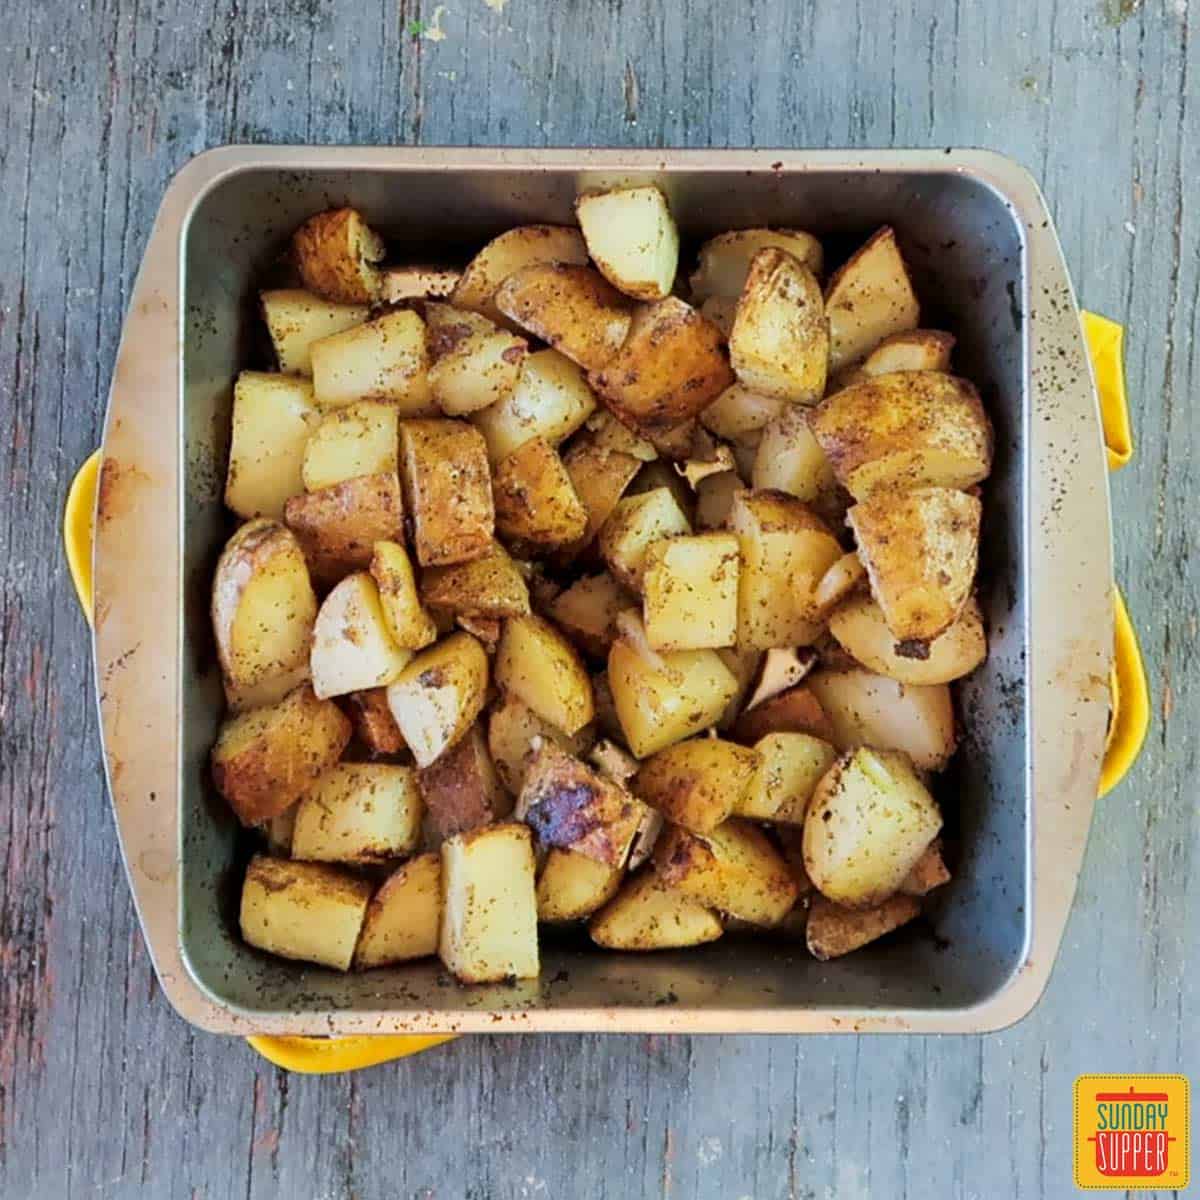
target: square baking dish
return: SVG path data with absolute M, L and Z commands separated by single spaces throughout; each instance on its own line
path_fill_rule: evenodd
M 244 147 L 212 151 L 190 162 L 169 186 L 151 236 L 125 325 L 110 397 L 96 525 L 96 666 L 107 770 L 128 873 L 159 978 L 173 1005 L 193 1024 L 220 1032 L 312 1034 L 477 1031 L 799 1032 L 845 1030 L 978 1031 L 1007 1025 L 1032 1008 L 1047 980 L 1075 887 L 1104 751 L 1113 638 L 1109 506 L 1099 414 L 1070 280 L 1042 197 L 1027 172 L 1003 157 L 980 151 L 541 151 Z M 962 749 L 940 792 L 956 847 L 955 877 L 927 921 L 845 959 L 822 964 L 785 942 L 728 938 L 695 950 L 645 955 L 599 953 L 572 939 L 543 941 L 542 978 L 513 985 L 459 987 L 433 962 L 346 976 L 267 957 L 240 943 L 235 912 L 245 842 L 210 783 L 207 760 L 224 705 L 207 615 L 211 571 L 230 526 L 222 501 L 232 381 L 246 357 L 260 279 L 302 219 L 326 207 L 350 203 L 386 235 L 396 257 L 456 262 L 512 224 L 569 221 L 579 188 L 649 180 L 665 188 L 687 245 L 726 229 L 767 224 L 805 228 L 849 247 L 882 223 L 894 225 L 921 297 L 924 323 L 957 335 L 956 368 L 977 383 L 996 429 L 996 469 L 986 485 L 980 592 L 992 639 L 988 663 L 959 688 Z

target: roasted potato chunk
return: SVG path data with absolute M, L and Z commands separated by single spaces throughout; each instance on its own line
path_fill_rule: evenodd
M 412 651 L 399 646 L 393 641 L 374 579 L 367 572 L 356 572 L 343 579 L 331 590 L 322 603 L 313 628 L 310 663 L 314 692 L 321 699 L 389 684 L 399 677 L 412 656 Z
M 631 605 L 631 597 L 609 573 L 579 579 L 555 598 L 548 607 L 547 613 L 557 625 L 566 632 L 571 641 L 591 655 L 604 657 L 616 633 L 615 622 L 617 615 Z
M 553 742 L 567 753 L 579 758 L 588 751 L 595 738 L 589 725 L 570 737 L 548 722 L 511 694 L 507 694 L 492 708 L 488 722 L 488 748 L 497 772 L 504 786 L 511 795 L 518 796 L 522 790 L 535 739 Z
M 406 856 L 416 848 L 421 831 L 422 805 L 413 768 L 381 763 L 342 763 L 327 770 L 299 802 L 291 844 L 291 857 L 301 860 L 352 863 L 373 863 Z
M 621 885 L 623 870 L 582 854 L 556 847 L 550 849 L 537 881 L 536 892 L 539 921 L 549 923 L 570 922 L 588 917 L 611 899 Z
M 359 476 L 398 472 L 398 412 L 394 405 L 376 401 L 365 401 L 328 412 L 312 432 L 305 447 L 302 468 L 303 485 L 307 491 L 315 491 Z
M 305 289 L 281 289 L 261 292 L 260 300 L 264 318 L 271 338 L 280 372 L 312 377 L 310 348 L 313 342 L 343 331 L 367 320 L 371 311 L 367 304 L 340 304 L 326 300 Z
M 641 300 L 658 300 L 670 295 L 678 265 L 679 235 L 665 196 L 657 186 L 645 185 L 584 194 L 576 200 L 576 213 L 590 256 L 604 276 L 622 292 Z
M 406 550 L 400 543 L 393 541 L 380 541 L 375 543 L 369 570 L 376 584 L 387 630 L 396 646 L 411 650 L 418 650 L 434 642 L 437 636 L 436 626 L 421 604 L 413 569 Z
M 534 549 L 545 550 L 570 544 L 582 537 L 587 525 L 588 513 L 575 491 L 568 473 L 556 450 L 540 436 L 525 442 L 496 466 L 492 482 L 496 514 L 496 527 L 501 535 Z
M 420 770 L 417 779 L 432 828 L 440 837 L 449 837 L 490 823 L 509 814 L 513 804 L 501 785 L 486 745 L 480 726 L 476 723 L 468 733 L 430 765 Z
M 647 551 L 651 545 L 663 539 L 691 534 L 691 527 L 686 515 L 680 507 L 670 489 L 664 487 L 620 499 L 600 530 L 599 541 L 601 552 L 613 575 L 630 590 L 640 593 Z
M 496 683 L 543 719 L 567 735 L 575 734 L 590 722 L 595 714 L 591 681 L 575 649 L 553 625 L 538 616 L 530 615 L 509 618 L 506 622 L 496 657 Z
M 683 536 L 655 542 L 648 547 L 643 560 L 644 623 L 649 644 L 657 650 L 686 650 L 732 646 L 737 639 L 738 626 L 739 541 L 733 534 L 713 533 L 696 536 Z
M 386 250 L 382 239 L 366 223 L 358 212 L 350 207 L 320 213 L 303 223 L 293 236 L 292 249 L 304 286 L 324 299 L 345 304 L 370 304 L 379 298 L 382 287 L 382 277 L 377 265 L 385 256 Z
M 949 333 L 932 330 L 915 329 L 886 337 L 858 366 L 845 370 L 837 378 L 834 391 L 870 377 L 900 371 L 949 371 L 952 352 L 956 339 Z
M 464 416 L 505 400 L 517 386 L 528 347 L 524 339 L 497 327 L 476 314 L 462 313 L 445 305 L 427 303 L 426 308 L 432 364 L 429 370 L 430 387 L 437 404 L 448 417 Z M 469 316 L 483 328 L 466 321 Z
M 875 907 L 863 910 L 846 908 L 819 895 L 814 898 L 808 915 L 806 938 L 808 949 L 816 959 L 823 961 L 839 957 L 874 941 L 916 917 L 920 911 L 920 904 L 912 896 L 897 894 Z
M 668 821 L 697 834 L 708 834 L 734 812 L 760 766 L 757 751 L 717 738 L 700 737 L 681 742 L 656 753 L 642 764 L 632 785 L 635 794 L 661 812 Z
M 494 541 L 486 554 L 472 561 L 441 567 L 431 567 L 423 573 L 421 585 L 422 600 L 431 608 L 469 617 L 500 618 L 523 615 L 531 611 L 528 586 L 518 566 L 500 543 Z
M 647 869 L 630 878 L 613 898 L 589 922 L 589 935 L 597 945 L 614 950 L 642 951 L 691 947 L 716 940 L 723 934 L 722 924 L 714 912 L 679 891 L 665 887 L 653 871 Z
M 710 296 L 699 305 L 699 312 L 716 327 L 726 341 L 731 333 L 736 315 L 737 297 Z
M 834 728 L 813 691 L 805 685 L 790 688 L 748 709 L 739 715 L 733 725 L 733 735 L 743 742 L 756 743 L 762 738 L 773 733 L 806 733 L 816 737 L 833 741 Z
M 353 725 L 354 733 L 371 754 L 399 755 L 406 749 L 406 745 L 388 705 L 385 688 L 380 687 L 348 694 L 346 698 L 346 709 Z
M 370 969 L 433 955 L 437 952 L 441 914 L 441 855 L 435 852 L 417 856 L 400 867 L 387 878 L 368 904 L 362 929 L 354 954 L 353 964 L 356 969 Z
M 732 814 L 746 818 L 799 825 L 803 823 L 808 804 L 819 781 L 837 758 L 837 751 L 828 743 L 808 734 L 781 732 L 766 735 L 754 745 L 759 764 L 746 787 L 734 801 Z
M 438 412 L 430 390 L 428 374 L 429 363 L 424 322 L 414 311 L 403 309 L 382 314 L 369 321 L 312 343 L 310 350 L 314 393 L 319 406 L 327 411 L 363 400 L 376 400 L 392 403 L 403 417 L 431 416 Z
M 801 230 L 753 228 L 725 233 L 706 241 L 700 248 L 698 270 L 689 278 L 693 300 L 700 301 L 715 297 L 737 299 L 742 293 L 754 259 L 761 250 L 772 248 L 786 252 L 805 266 L 816 277 L 823 272 L 823 249 L 818 239 Z
M 785 410 L 785 401 L 776 396 L 765 395 L 752 389 L 741 383 L 733 383 L 700 413 L 699 422 L 714 436 L 739 445 L 757 446 L 763 430 Z
M 652 444 L 632 430 L 606 409 L 598 408 L 588 417 L 585 423 L 587 441 L 602 450 L 609 452 L 617 452 L 634 457 L 644 463 L 654 461 L 659 454 Z
M 577 553 L 590 545 L 609 518 L 641 467 L 643 461 L 629 454 L 604 448 L 589 437 L 583 437 L 568 448 L 563 457 L 563 463 L 577 495 L 587 511 L 587 524 L 583 534 L 574 548 Z
M 756 451 L 751 479 L 754 489 L 783 491 L 807 503 L 818 503 L 836 489 L 836 480 L 832 468 L 809 426 L 806 410 L 798 405 L 787 408 L 764 429 Z

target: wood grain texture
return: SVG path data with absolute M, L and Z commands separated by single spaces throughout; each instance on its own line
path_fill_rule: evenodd
M 1085 1070 L 1200 1071 L 1196 932 L 1200 925 L 1200 819 L 1197 815 L 1199 565 L 1194 548 L 1200 389 L 1200 4 L 1193 0 L 1013 0 L 1012 4 L 651 0 L 444 0 L 331 5 L 316 0 L 8 0 L 0 63 L 0 494 L 8 497 L 0 523 L 0 1194 L 7 1197 L 308 1198 L 674 1198 L 1059 1197 L 1070 1194 L 1071 1083 Z M 1128 782 L 1099 806 L 1075 911 L 1044 1003 L 1017 1028 L 988 1038 L 473 1038 L 351 1078 L 287 1078 L 240 1043 L 190 1032 L 159 997 L 126 888 L 101 776 L 87 639 L 58 550 L 61 506 L 73 469 L 96 444 L 122 313 L 165 181 L 195 151 L 234 141 L 661 146 L 989 145 L 1028 163 L 1047 191 L 1079 292 L 1089 306 L 1126 321 L 1138 456 L 1114 482 L 1118 572 L 1145 643 L 1157 711 L 1149 747 Z

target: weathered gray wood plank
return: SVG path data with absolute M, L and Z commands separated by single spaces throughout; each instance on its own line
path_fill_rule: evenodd
M 1097 1070 L 1199 1070 L 1195 947 L 1200 911 L 1196 799 L 1198 567 L 1192 539 L 1198 436 L 1190 402 L 1200 391 L 1200 112 L 1200 13 L 1190 0 L 1016 0 L 1010 5 L 815 3 L 446 1 L 441 17 L 423 0 L 335 6 L 311 0 L 100 0 L 84 3 L 10 3 L 0 51 L 0 493 L 11 497 L 0 519 L 0 1079 L 0 1195 L 19 1197 L 568 1197 L 1057 1197 L 1070 1194 L 1070 1089 L 1075 1074 Z M 57 554 L 60 506 L 72 469 L 95 444 L 124 305 L 164 182 L 191 153 L 227 141 L 390 143 L 853 146 L 984 144 L 1021 158 L 1044 183 L 1083 300 L 1129 323 L 1129 384 L 1137 412 L 1138 458 L 1114 483 L 1118 572 L 1144 637 L 1158 713 L 1148 750 L 1127 785 L 1099 806 L 1076 909 L 1044 1004 L 1017 1028 L 986 1039 L 477 1038 L 351 1078 L 286 1078 L 239 1043 L 192 1034 L 158 997 L 128 898 L 100 775 L 86 637 Z M 415 20 L 445 31 L 441 42 L 409 32 Z

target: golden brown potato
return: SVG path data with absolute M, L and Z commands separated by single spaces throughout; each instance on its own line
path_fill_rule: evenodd
M 399 481 L 393 472 L 376 475 L 356 477 L 313 492 L 291 498 L 285 506 L 284 519 L 299 540 L 314 579 L 331 584 L 352 571 L 369 568 L 375 543 L 382 541 L 402 541 L 404 534 L 404 510 Z
M 577 198 L 575 210 L 590 256 L 603 275 L 623 293 L 642 300 L 658 300 L 670 295 L 678 265 L 679 235 L 665 196 L 657 186 L 645 185 L 584 194 Z
M 311 962 L 343 971 L 349 968 L 373 888 L 370 882 L 323 864 L 290 861 L 255 855 L 247 869 L 241 894 L 240 929 L 247 944 L 285 958 Z
M 952 625 L 969 597 L 976 569 L 982 507 L 978 498 L 953 489 L 928 487 L 899 494 L 877 494 L 852 506 L 847 515 L 874 595 L 889 630 L 895 635 L 899 656 L 921 659 L 929 657 L 928 643 Z
M 659 456 L 654 446 L 623 423 L 606 409 L 599 408 L 588 417 L 585 423 L 587 442 L 606 452 L 616 451 L 633 457 L 643 462 L 651 462 Z
M 419 767 L 427 767 L 466 734 L 483 707 L 488 684 L 488 659 L 480 643 L 467 633 L 453 634 L 417 655 L 387 690 L 388 703 L 398 726 Z
M 826 740 L 833 740 L 834 728 L 814 692 L 806 686 L 800 685 L 786 690 L 742 713 L 733 725 L 733 734 L 740 742 L 757 743 L 761 738 L 774 733 L 804 733 Z
M 409 308 L 381 314 L 369 321 L 311 343 L 310 350 L 314 393 L 319 406 L 327 411 L 363 400 L 376 400 L 392 403 L 403 417 L 431 416 L 438 412 L 429 388 L 425 322 Z
M 890 335 L 915 329 L 919 321 L 919 305 L 892 229 L 885 226 L 876 232 L 830 279 L 824 298 L 830 336 L 830 369 L 836 372 L 864 357 Z
M 806 410 L 799 406 L 789 406 L 764 429 L 756 451 L 751 480 L 755 490 L 777 490 L 790 494 L 807 503 L 819 502 L 836 488 L 836 480 L 832 468 L 809 426 Z
M 366 572 L 355 572 L 341 580 L 323 600 L 313 628 L 310 661 L 313 690 L 320 699 L 387 685 L 397 679 L 412 656 L 412 651 L 398 646 L 392 639 L 374 579 Z
M 531 614 L 510 618 L 506 621 L 496 659 L 496 683 L 531 709 L 544 720 L 568 735 L 577 733 L 592 720 L 595 714 L 591 681 L 576 651 L 559 630 L 541 617 Z
M 541 551 L 568 545 L 578 540 L 586 530 L 588 515 L 556 450 L 540 436 L 526 442 L 495 466 L 492 483 L 496 513 L 496 528 L 502 536 Z
M 320 420 L 311 385 L 300 377 L 243 371 L 235 383 L 231 434 L 230 457 L 225 489 L 225 504 L 241 517 L 251 518 L 258 516 L 282 517 L 286 500 L 304 492 L 302 469 L 307 441 Z
M 620 886 L 624 871 L 579 853 L 555 847 L 549 851 L 537 882 L 536 892 L 539 921 L 549 923 L 570 922 L 588 917 L 612 898 Z
M 613 575 L 630 590 L 640 593 L 646 555 L 650 546 L 663 539 L 692 533 L 690 523 L 669 489 L 664 487 L 620 499 L 601 529 L 599 536 L 600 550 Z
M 912 896 L 897 894 L 875 907 L 864 910 L 846 908 L 819 895 L 814 898 L 808 915 L 806 938 L 808 948 L 815 958 L 824 961 L 844 955 L 871 942 L 901 926 L 919 915 L 920 905 Z
M 953 624 L 930 642 L 920 644 L 926 658 L 898 654 L 895 636 L 887 625 L 881 608 L 869 595 L 854 595 L 835 609 L 830 618 L 830 632 L 854 659 L 872 671 L 907 684 L 925 685 L 951 682 L 968 674 L 981 664 L 987 655 L 987 644 L 980 608 L 975 598 L 969 598 Z
M 992 454 L 992 429 L 975 389 L 968 381 L 938 372 L 897 372 L 873 377 L 827 397 L 810 417 L 810 427 L 840 482 L 859 500 L 878 490 L 939 486 L 964 489 L 982 481 L 990 473 Z
M 815 404 L 824 394 L 829 355 L 829 337 L 819 283 L 809 268 L 785 251 L 767 247 L 754 255 L 729 337 L 729 356 L 738 381 L 757 392 L 778 397 L 790 403 Z
M 302 468 L 304 489 L 314 491 L 358 476 L 398 472 L 398 412 L 394 405 L 377 401 L 365 401 L 328 412 L 312 432 L 305 447 Z
M 778 926 L 797 900 L 799 891 L 787 864 L 760 829 L 749 822 L 731 819 L 702 837 L 670 825 L 657 842 L 653 858 L 656 872 L 665 885 L 678 890 L 705 905 L 759 926 Z
M 494 510 L 486 445 L 478 430 L 462 422 L 446 420 L 401 421 L 401 441 L 404 487 L 413 526 L 413 540 L 418 561 L 424 567 L 458 563 L 483 557 L 493 546 Z
M 534 740 L 552 741 L 567 753 L 577 757 L 584 755 L 595 740 L 591 727 L 587 725 L 575 735 L 569 736 L 539 716 L 514 696 L 507 693 L 492 709 L 488 722 L 488 749 L 502 783 L 511 795 L 518 796 L 522 790 L 529 761 L 532 757 Z
M 406 749 L 406 745 L 387 703 L 386 689 L 381 687 L 348 694 L 345 699 L 347 712 L 353 725 L 354 734 L 372 754 L 391 755 L 400 754 Z
M 759 740 L 754 748 L 759 758 L 759 765 L 749 783 L 733 805 L 732 814 L 742 817 L 798 825 L 803 822 L 809 802 L 818 782 L 837 758 L 837 751 L 828 743 L 805 733 L 772 733 Z
M 337 762 L 351 735 L 351 723 L 332 701 L 318 700 L 311 687 L 304 683 L 275 705 L 254 709 L 225 721 L 210 756 L 214 783 L 244 826 L 259 825 L 290 808 L 323 772 Z
M 339 304 L 326 300 L 305 289 L 281 289 L 262 292 L 259 299 L 281 372 L 312 377 L 310 347 L 313 342 L 360 324 L 368 319 L 371 310 L 367 304 Z
M 576 493 L 587 511 L 587 523 L 584 533 L 574 549 L 580 551 L 587 547 L 606 523 L 643 464 L 640 459 L 624 452 L 607 449 L 587 435 L 576 441 L 564 454 L 563 462 Z
M 319 213 L 302 224 L 293 236 L 293 252 L 304 286 L 324 299 L 345 304 L 370 304 L 379 298 L 382 288 L 382 277 L 377 265 L 385 257 L 386 249 L 381 237 L 370 228 L 359 213 L 350 207 Z
M 528 347 L 524 339 L 498 327 L 477 314 L 458 310 L 444 304 L 428 303 L 425 307 L 430 353 L 433 361 L 428 373 L 432 393 L 443 413 L 452 417 L 470 414 L 507 399 L 518 384 Z
M 384 269 L 382 279 L 381 301 L 385 304 L 396 304 L 401 302 L 420 299 L 437 301 L 448 297 L 459 283 L 461 272 L 453 269 L 428 265 L 413 264 L 406 266 L 397 266 Z
M 951 880 L 951 875 L 943 859 L 941 838 L 935 838 L 910 870 L 900 885 L 899 891 L 904 894 L 914 896 L 922 896 Z
M 760 766 L 760 759 L 756 751 L 718 738 L 698 737 L 673 745 L 655 754 L 642 764 L 632 785 L 634 793 L 661 812 L 668 821 L 697 834 L 708 834 L 734 812 Z
M 547 608 L 548 615 L 565 632 L 572 642 L 588 653 L 597 657 L 605 656 L 615 635 L 615 621 L 618 613 L 631 606 L 632 598 L 609 573 L 579 578 L 555 598 Z
M 441 858 L 439 852 L 418 855 L 393 872 L 377 891 L 368 905 L 362 929 L 354 954 L 353 964 L 356 969 L 369 969 L 433 955 L 437 952 L 441 912 Z
M 434 610 L 448 611 L 456 616 L 499 618 L 522 615 L 531 611 L 528 587 L 519 567 L 500 543 L 494 541 L 487 553 L 473 561 L 442 567 L 429 567 L 422 575 L 421 596 L 424 603 Z
M 417 779 L 432 828 L 440 837 L 449 837 L 492 822 L 509 814 L 513 804 L 501 785 L 486 745 L 480 725 L 476 723 L 468 733 L 434 762 L 418 772 Z
M 411 562 L 405 549 L 399 542 L 384 540 L 375 543 L 369 570 L 377 586 L 387 629 L 396 646 L 412 650 L 422 649 L 436 640 L 437 630 L 433 621 L 422 607 Z
M 941 828 L 942 820 L 938 807 L 914 769 L 911 760 L 901 752 L 860 747 L 843 755 L 818 782 L 804 822 L 804 859 L 806 871 L 819 892 L 835 902 L 851 908 L 871 908 L 894 894 Z
M 656 650 L 685 650 L 733 646 L 737 639 L 738 616 L 739 542 L 734 534 L 713 533 L 696 536 L 684 536 L 657 541 L 648 547 L 643 562 L 644 623 L 649 644 Z
M 627 880 L 613 899 L 592 918 L 588 928 L 592 942 L 609 949 L 631 951 L 645 951 L 691 947 L 716 940 L 723 934 L 722 924 L 714 912 L 678 891 L 665 887 L 652 870 L 647 869 Z
M 495 304 L 502 313 L 586 370 L 594 370 L 603 366 L 620 350 L 630 326 L 630 303 L 597 272 L 589 267 L 557 262 L 530 265 L 508 276 L 495 294 Z
M 789 253 L 818 277 L 823 271 L 823 251 L 820 240 L 800 230 L 753 228 L 724 233 L 705 242 L 700 248 L 698 269 L 690 278 L 692 297 L 697 301 L 713 298 L 738 298 L 742 293 L 754 258 L 762 249 L 773 248 Z
M 887 336 L 858 366 L 849 368 L 837 377 L 835 390 L 859 382 L 868 377 L 900 371 L 949 371 L 955 339 L 950 333 L 932 330 L 916 329 Z

